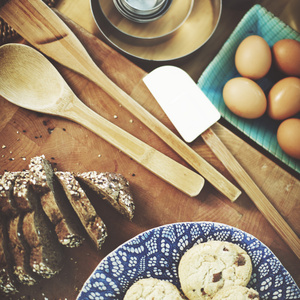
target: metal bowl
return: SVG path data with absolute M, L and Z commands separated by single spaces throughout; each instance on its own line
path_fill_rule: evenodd
M 116 8 L 120 14 L 129 20 L 134 22 L 141 23 L 145 23 L 152 22 L 160 18 L 166 13 L 172 2 L 172 0 L 166 0 L 161 2 L 161 4 L 158 9 L 148 10 L 141 10 L 141 11 L 127 7 L 125 3 L 126 3 L 125 0 L 113 0 L 113 3 Z
M 163 6 L 169 0 L 120 0 L 120 1 L 128 11 L 140 16 L 143 15 L 150 15 L 160 11 Z
M 95 22 L 99 29 L 103 39 L 112 47 L 128 57 L 136 60 L 149 61 L 164 62 L 181 60 L 196 51 L 208 41 L 215 31 L 219 23 L 222 9 L 222 0 L 194 0 L 194 4 L 189 16 L 183 24 L 176 31 L 171 34 L 151 39 L 142 39 L 127 35 L 121 32 L 110 23 L 104 15 L 99 2 L 100 0 L 91 0 L 91 7 Z M 175 5 L 178 1 L 180 2 L 183 0 L 173 0 L 171 6 Z M 171 10 L 171 7 L 163 18 L 168 19 L 168 15 Z
M 154 22 L 138 23 L 130 20 L 119 13 L 114 4 L 113 1 L 102 0 L 98 0 L 101 9 L 103 14 L 109 23 L 117 30 L 129 37 L 140 39 L 150 40 L 165 37 L 171 35 L 183 25 L 189 16 L 193 8 L 194 0 L 187 0 L 183 1 L 177 0 L 173 0 L 172 4 L 167 4 L 169 5 L 168 10 L 165 14 L 158 19 L 153 21 Z

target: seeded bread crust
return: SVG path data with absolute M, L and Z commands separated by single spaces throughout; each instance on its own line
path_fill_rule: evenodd
M 59 242 L 52 223 L 49 220 L 44 212 L 38 199 L 30 186 L 28 190 L 28 194 L 32 204 L 35 203 L 35 209 L 33 212 L 29 212 L 25 214 L 22 227 L 24 237 L 30 248 L 30 257 L 29 262 L 33 271 L 44 278 L 50 278 L 56 274 L 59 273 L 63 266 L 64 256 L 62 246 Z
M 12 265 L 13 265 L 12 257 L 10 255 L 8 248 L 8 236 L 7 232 L 6 221 L 4 217 L 0 215 L 0 272 L 0 293 L 7 295 L 10 294 L 14 294 L 18 292 L 18 283 L 13 273 Z
M 84 228 L 91 239 L 98 249 L 102 249 L 101 248 L 107 236 L 107 231 L 106 226 L 102 220 L 98 215 L 83 189 L 81 187 L 78 181 L 74 178 L 74 173 L 68 172 L 55 172 L 55 173 L 67 196 L 74 210 L 77 214 Z
M 14 259 L 14 264 L 13 269 L 18 281 L 23 284 L 31 286 L 37 283 L 40 277 L 33 273 L 29 263 L 29 257 L 30 253 L 29 251 L 29 247 L 22 242 L 22 238 L 23 232 L 20 232 L 23 224 L 23 217 L 19 215 L 10 219 L 8 223 L 9 247 L 10 250 Z
M 55 181 L 53 170 L 50 163 L 46 160 L 44 155 L 32 158 L 29 165 L 30 177 L 30 183 L 32 184 L 34 191 L 40 195 L 42 207 L 48 217 L 55 227 L 56 233 L 61 244 L 71 248 L 81 245 L 84 239 L 78 226 L 78 219 L 68 202 L 60 187 L 58 187 Z
M 0 179 L 0 210 L 3 214 L 11 216 L 13 216 L 17 214 L 16 206 L 14 202 L 13 195 L 13 189 L 16 177 L 21 172 L 5 172 L 1 178 Z
M 18 172 L 20 173 L 16 176 L 14 185 L 13 190 L 13 196 L 15 204 L 18 210 L 24 212 L 33 210 L 33 208 L 27 196 L 28 187 L 30 183 L 30 179 L 29 172 L 27 169 L 26 171 Z
M 114 173 L 107 172 L 103 173 L 97 173 L 96 171 L 86 172 L 76 174 L 75 178 L 82 182 L 97 193 L 104 199 L 110 203 L 110 205 L 123 215 L 130 220 L 133 218 L 134 214 L 135 206 L 132 195 L 130 189 L 129 183 L 123 175 Z

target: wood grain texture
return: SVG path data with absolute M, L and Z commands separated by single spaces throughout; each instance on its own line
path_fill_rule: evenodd
M 136 212 L 133 221 L 129 222 L 96 197 L 92 199 L 97 211 L 107 225 L 109 235 L 101 251 L 97 252 L 88 240 L 79 249 L 66 249 L 67 258 L 65 267 L 59 275 L 49 280 L 44 280 L 34 289 L 24 287 L 21 292 L 15 299 L 19 299 L 20 295 L 34 299 L 75 299 L 78 291 L 102 258 L 124 242 L 145 230 L 168 223 L 184 221 L 215 221 L 237 227 L 253 235 L 267 245 L 281 261 L 299 285 L 300 281 L 300 262 L 244 192 L 234 204 L 228 200 L 208 183 L 198 196 L 192 199 L 158 178 L 102 139 L 76 123 L 56 117 L 32 112 L 19 108 L 0 97 L 0 172 L 26 169 L 30 158 L 36 155 L 44 154 L 58 170 L 83 172 L 88 170 L 120 172 L 130 181 L 136 205 Z M 294 176 L 220 124 L 216 124 L 213 128 L 219 137 L 297 234 L 300 235 L 299 206 L 300 181 Z M 174 128 L 141 81 L 146 72 L 135 65 L 90 34 L 68 22 L 68 24 L 76 33 L 102 71 L 147 109 L 175 132 Z M 109 120 L 182 164 L 188 166 L 177 154 L 138 120 L 93 83 L 57 64 L 61 73 L 80 99 L 91 108 Z M 230 180 L 235 181 L 203 141 L 199 138 L 192 144 L 192 148 L 201 155 Z M 78 7 L 63 1 L 62 7 L 77 14 Z M 89 17 L 78 11 L 79 21 L 84 23 Z M 83 7 L 88 8 L 85 1 L 79 1 L 85 3 Z
M 220 160 L 229 172 L 240 185 L 256 206 L 265 217 L 280 236 L 290 247 L 300 260 L 300 240 L 293 230 L 267 198 L 245 170 L 234 157 L 228 149 L 214 132 L 212 128 L 208 128 L 201 136 L 205 142 Z
M 24 108 L 37 112 L 58 116 L 66 118 L 87 128 L 145 167 L 159 177 L 188 195 L 193 197 L 198 195 L 203 187 L 204 183 L 203 177 L 168 157 L 104 118 L 86 106 L 74 93 L 54 66 L 39 52 L 29 46 L 21 44 L 8 44 L 0 47 L 0 76 L 2 80 L 0 87 L 0 94 L 12 103 Z
M 70 29 L 48 6 L 38 0 L 33 0 L 29 2 L 26 0 L 16 1 L 12 0 L 2 8 L 0 15 L 23 36 L 26 40 L 43 53 L 57 62 L 82 75 L 95 83 L 123 107 L 124 107 L 140 120 L 172 148 L 217 189 L 232 201 L 236 200 L 241 192 L 228 180 L 188 146 L 163 124 L 140 105 L 102 72 L 93 61 L 83 46 Z M 18 18 L 14 17 L 18 14 Z

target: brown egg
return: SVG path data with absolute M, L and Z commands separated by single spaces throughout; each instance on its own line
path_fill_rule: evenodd
M 230 80 L 226 83 L 223 89 L 223 95 L 224 101 L 229 110 L 235 114 L 241 117 L 249 119 L 253 119 L 257 118 L 261 116 L 265 113 L 267 105 L 267 100 L 265 95 L 263 91 L 259 85 L 250 79 L 241 77 L 237 77 Z
M 253 35 L 249 36 L 242 41 L 238 47 L 235 56 L 235 65 L 240 75 L 255 80 L 259 79 L 265 76 L 268 72 L 271 66 L 272 62 L 272 55 L 271 50 L 269 46 L 265 40 L 261 36 Z
M 280 146 L 285 153 L 292 157 L 297 158 L 295 159 L 300 159 L 300 119 L 295 118 L 291 118 L 282 122 L 279 127 L 277 133 L 277 139 Z
M 291 117 L 300 112 L 300 79 L 296 77 L 286 77 L 275 84 L 271 89 L 268 95 L 268 114 L 272 119 L 279 120 L 283 120 L 287 118 Z
M 282 39 L 275 43 L 272 48 L 274 64 L 278 67 L 278 69 L 284 73 L 289 76 L 295 76 L 300 77 L 300 42 L 292 39 Z

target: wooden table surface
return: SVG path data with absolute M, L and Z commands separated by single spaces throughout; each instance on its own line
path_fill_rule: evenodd
M 58 118 L 32 112 L 17 107 L 0 98 L 0 172 L 26 169 L 30 158 L 44 153 L 57 169 L 65 171 L 109 171 L 122 173 L 130 182 L 136 205 L 135 217 L 132 222 L 127 221 L 99 200 L 92 199 L 97 210 L 107 225 L 109 236 L 102 249 L 98 252 L 88 241 L 77 249 L 66 249 L 67 257 L 65 266 L 60 274 L 49 280 L 44 280 L 35 287 L 28 288 L 24 287 L 14 299 L 75 299 L 81 287 L 102 258 L 115 249 L 119 245 L 143 231 L 160 225 L 184 221 L 209 221 L 225 223 L 243 230 L 253 235 L 269 247 L 300 285 L 300 264 L 299 260 L 259 211 L 244 192 L 236 202 L 232 203 L 207 183 L 197 197 L 192 198 L 182 193 L 149 172 L 112 146 L 84 128 L 72 122 Z M 216 133 L 293 229 L 300 237 L 300 187 L 299 174 L 284 165 L 221 119 L 221 124 L 213 125 Z M 260 1 L 240 0 L 224 0 L 222 15 L 218 28 L 210 40 L 197 52 L 176 64 L 188 72 L 194 80 L 198 79 L 205 68 L 217 53 L 242 17 L 255 3 L 259 3 L 277 16 L 288 25 L 300 32 L 300 0 L 264 0 Z M 84 43 L 86 38 L 84 34 L 82 41 L 95 61 L 108 76 L 164 123 L 175 131 L 171 124 L 142 83 L 141 78 L 149 71 L 158 66 L 154 63 L 126 59 L 106 45 L 93 41 L 90 46 Z M 188 166 L 178 155 L 127 111 L 118 105 L 97 86 L 71 71 L 57 65 L 61 73 L 80 99 L 97 112 L 147 143 L 181 163 Z M 101 39 L 101 35 L 94 21 L 88 0 L 60 0 L 56 8 L 62 13 L 90 33 Z M 231 181 L 238 186 L 229 173 L 199 137 L 191 146 L 196 151 Z

